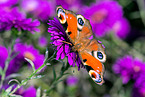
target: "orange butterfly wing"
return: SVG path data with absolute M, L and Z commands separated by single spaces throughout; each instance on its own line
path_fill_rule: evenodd
M 61 23 L 63 25 L 67 28 L 65 30 L 67 31 L 65 31 L 72 43 L 73 41 L 73 44 L 78 37 L 76 36 L 78 36 L 77 21 L 76 14 L 74 12 L 67 10 L 63 9 L 62 6 L 58 6 L 56 9 L 57 13 L 57 17 L 58 16 Z
M 104 65 L 103 66 L 102 62 L 105 62 L 106 58 L 105 52 L 103 46 L 94 39 L 93 39 L 89 45 L 84 50 L 80 52 L 80 54 L 82 61 L 86 68 L 86 69 L 88 72 L 90 76 L 97 84 L 102 85 L 103 81 L 104 83 L 103 79 Z
M 69 38 L 73 44 L 74 45 L 73 50 L 78 52 L 81 59 L 86 68 L 89 73 L 90 76 L 96 83 L 101 85 L 104 82 L 103 79 L 104 65 L 101 63 L 105 62 L 106 58 L 105 52 L 103 47 L 101 43 L 97 42 L 96 40 L 91 38 L 93 35 L 90 23 L 89 24 L 89 20 L 85 19 L 82 15 L 77 15 L 73 12 L 68 10 L 63 9 L 62 6 L 58 6 L 56 10 L 57 11 L 57 15 L 61 24 L 65 26 L 66 28 L 66 33 Z

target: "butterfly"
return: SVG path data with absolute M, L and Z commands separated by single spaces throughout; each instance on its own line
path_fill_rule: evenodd
M 67 36 L 73 45 L 72 50 L 75 52 L 77 52 L 83 64 L 88 72 L 90 76 L 97 84 L 102 85 L 102 83 L 104 83 L 103 77 L 104 69 L 104 65 L 101 63 L 103 63 L 107 60 L 106 59 L 105 49 L 101 43 L 94 39 L 93 40 L 93 35 L 91 26 L 89 20 L 85 19 L 82 15 L 78 14 L 76 14 L 72 11 L 64 9 L 62 6 L 57 6 L 56 11 L 58 18 L 61 24 L 66 27 L 65 31 L 67 35 Z

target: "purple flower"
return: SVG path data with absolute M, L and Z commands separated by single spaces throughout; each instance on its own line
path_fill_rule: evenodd
M 92 25 L 92 29 L 95 34 L 97 37 L 101 37 L 103 36 L 112 29 L 112 25 L 113 26 L 115 22 L 121 18 L 122 18 L 123 14 L 122 7 L 117 3 L 119 2 L 113 1 L 104 1 L 102 2 L 98 3 L 100 4 L 94 4 L 90 7 L 83 10 L 85 10 L 84 15 L 84 17 L 90 20 L 90 24 Z
M 134 59 L 133 69 L 134 71 L 132 78 L 134 80 L 138 80 L 139 77 L 143 75 L 141 74 L 145 74 L 145 63 L 141 61 L 138 59 Z
M 17 3 L 19 1 L 17 0 L 0 0 L 0 8 L 7 6 L 11 6 Z
M 16 92 L 17 95 L 21 95 L 23 97 L 36 97 L 36 88 L 35 90 L 34 86 L 30 86 L 29 88 L 25 89 L 23 87 L 19 88 Z
M 145 97 L 145 75 L 144 77 L 145 73 L 145 70 L 144 73 L 143 73 L 139 76 L 138 77 L 135 82 L 133 88 L 133 97 Z
M 113 69 L 116 74 L 120 74 L 124 84 L 126 84 L 131 78 L 134 71 L 133 70 L 133 65 L 134 61 L 132 57 L 133 56 L 128 56 L 130 55 L 126 56 L 117 60 L 115 64 L 113 65 Z
M 18 29 L 19 31 L 23 30 L 30 31 L 32 33 L 34 33 L 34 31 L 38 32 L 41 31 L 37 28 L 40 24 L 41 23 L 37 20 L 32 21 L 32 19 L 30 18 L 27 19 L 25 15 L 19 12 L 17 7 L 13 8 L 3 7 L 2 9 L 1 7 L 0 14 L 0 31 L 9 30 L 13 27 Z
M 54 2 L 53 1 L 49 2 L 46 0 L 23 0 L 21 1 L 21 5 L 23 9 L 23 10 L 34 15 L 36 17 L 43 21 L 44 21 L 48 20 L 49 16 L 50 16 L 54 14 L 55 7 L 54 9 Z
M 16 56 L 17 60 L 21 60 L 24 61 L 24 58 L 27 58 L 31 60 L 32 61 L 33 61 L 35 68 L 38 69 L 43 63 L 44 59 L 44 55 L 41 55 L 37 49 L 36 49 L 31 45 L 24 44 L 20 43 L 16 43 L 18 44 L 15 44 L 14 49 L 15 52 L 19 52 L 20 53 Z
M 46 38 L 44 36 L 40 36 L 38 42 L 38 43 L 41 47 L 45 47 L 46 46 L 48 42 Z
M 116 74 L 120 74 L 123 80 L 124 85 L 125 84 L 131 79 L 135 82 L 133 86 L 133 92 L 132 96 L 135 97 L 145 97 L 145 75 L 144 77 L 145 73 L 145 63 L 141 61 L 138 59 L 133 59 L 133 57 L 128 55 L 129 56 L 126 56 L 117 60 L 116 64 L 113 67 L 113 69 Z
M 130 31 L 130 26 L 128 21 L 126 20 L 128 19 L 122 18 L 119 20 L 118 20 L 114 23 L 112 28 L 116 35 L 118 37 L 122 39 L 126 38 L 126 37 Z
M 63 28 L 63 27 L 60 23 L 55 17 L 54 20 L 49 20 L 49 23 L 48 23 L 51 27 L 48 28 L 48 32 L 52 34 L 51 35 L 52 44 L 57 47 L 56 61 L 57 60 L 60 58 L 62 59 L 66 56 L 68 57 L 68 61 L 71 66 L 75 66 L 75 61 L 78 67 L 78 71 L 80 68 L 80 67 L 84 67 L 83 66 L 78 54 L 77 53 L 72 51 L 72 44 L 66 34 L 64 29 Z
M 67 80 L 66 81 L 67 85 L 69 86 L 73 86 L 77 84 L 78 82 L 78 78 L 74 76 L 68 76 Z
M 82 6 L 82 0 L 56 0 L 56 5 L 60 5 L 65 9 L 67 9 L 75 11 L 79 11 L 78 8 L 79 10 Z
M 137 59 L 133 59 L 133 57 L 128 55 L 129 56 L 126 56 L 117 60 L 113 67 L 113 69 L 116 74 L 120 74 L 123 80 L 124 85 L 125 84 L 131 79 L 135 80 L 136 81 L 141 74 L 145 74 L 145 63 L 144 63 L 141 61 Z

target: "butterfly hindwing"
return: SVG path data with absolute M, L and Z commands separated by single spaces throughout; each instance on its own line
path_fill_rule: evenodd
M 104 83 L 103 79 L 104 65 L 101 63 L 104 62 L 106 59 L 106 55 L 103 53 L 105 52 L 104 49 L 100 43 L 99 43 L 94 39 L 90 41 L 92 42 L 90 43 L 89 44 L 84 51 L 80 52 L 80 56 L 84 65 L 85 65 L 85 67 L 88 72 L 90 76 L 97 84 L 102 85 L 103 81 Z

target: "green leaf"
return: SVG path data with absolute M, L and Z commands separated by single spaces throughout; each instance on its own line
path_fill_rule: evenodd
M 59 80 L 54 84 L 56 85 L 64 80 Z
M 48 58 L 48 55 L 49 53 L 47 48 L 46 47 L 45 58 L 45 62 Z
M 11 95 L 9 96 L 11 97 L 22 97 L 24 96 L 13 94 Z
M 27 60 L 31 65 L 33 69 L 33 72 L 37 71 L 36 70 L 34 64 L 30 59 L 26 58 L 24 59 Z
M 36 75 L 38 76 L 34 76 L 29 79 L 39 79 L 45 76 L 46 75 Z
M 21 83 L 22 85 L 26 85 L 27 84 L 27 82 L 24 82 L 25 80 L 22 80 Z M 23 83 L 23 84 L 22 84 Z
M 54 66 L 53 67 L 53 73 L 54 81 L 56 78 L 56 74 Z
M 11 30 L 12 34 L 14 37 L 18 37 L 19 31 L 15 28 L 13 27 Z
M 36 97 L 40 97 L 41 93 L 41 89 L 40 86 L 37 90 L 36 95 Z
M 6 92 L 7 94 L 11 92 L 13 88 L 14 85 L 11 85 L 10 87 L 6 89 Z
M 11 56 L 10 61 L 16 57 L 20 52 L 16 52 L 15 54 Z
M 2 74 L 4 73 L 2 67 L 0 67 L 0 75 L 4 75 Z
M 65 73 L 62 75 L 69 75 L 71 73 Z
M 10 84 L 12 82 L 16 82 L 19 86 L 20 84 L 20 82 L 16 79 L 12 79 L 7 83 Z
M 21 75 L 22 74 L 14 73 L 6 77 L 6 79 L 15 78 L 16 77 L 20 77 Z
M 63 72 L 65 68 L 65 63 L 63 61 L 59 61 L 62 63 L 61 72 Z

